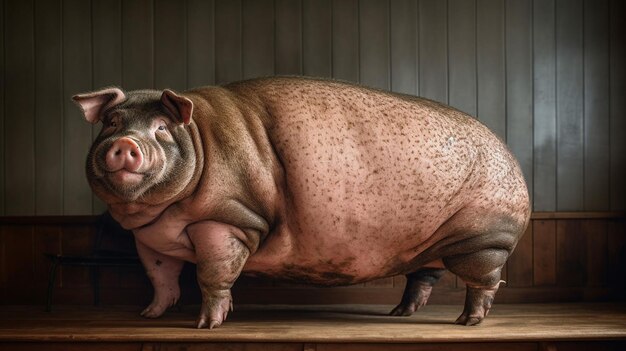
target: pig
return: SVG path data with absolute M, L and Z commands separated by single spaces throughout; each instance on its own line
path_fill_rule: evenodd
M 141 90 L 125 92 L 115 87 L 73 96 L 88 122 L 103 125 L 88 154 L 85 171 L 91 188 L 107 205 L 112 217 L 134 234 L 139 257 L 155 290 L 153 300 L 141 315 L 155 319 L 176 303 L 180 295 L 178 280 L 184 261 L 195 263 L 203 301 L 195 326 L 212 329 L 222 324 L 233 307 L 230 289 L 241 274 L 326 286 L 349 285 L 397 275 L 406 275 L 407 283 L 400 303 L 389 313 L 393 316 L 408 316 L 426 304 L 434 284 L 447 269 L 466 283 L 465 306 L 456 324 L 477 325 L 487 316 L 501 281 L 501 269 L 528 225 L 530 210 L 528 190 L 518 164 L 501 140 L 479 121 L 458 110 L 424 98 L 388 92 L 339 81 L 300 77 L 269 77 L 178 92 L 170 90 Z

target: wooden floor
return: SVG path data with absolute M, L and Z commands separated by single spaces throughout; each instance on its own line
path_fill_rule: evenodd
M 119 349 L 165 350 L 167 345 L 181 349 L 197 349 L 194 345 L 204 344 L 203 350 L 212 350 L 211 344 L 224 346 L 224 342 L 247 346 L 240 349 L 256 349 L 252 345 L 265 347 L 259 349 L 302 350 L 332 350 L 349 348 L 348 344 L 361 345 L 356 349 L 371 350 L 382 344 L 398 344 L 396 349 L 388 345 L 382 349 L 408 350 L 407 345 L 425 345 L 472 343 L 473 347 L 496 345 L 505 343 L 518 346 L 515 350 L 533 350 L 546 349 L 546 343 L 571 342 L 610 342 L 603 345 L 616 350 L 626 346 L 626 304 L 536 304 L 518 305 L 496 304 L 488 317 L 481 325 L 473 327 L 452 325 L 463 306 L 431 305 L 410 317 L 390 317 L 386 315 L 392 306 L 366 305 L 285 306 L 239 306 L 222 327 L 212 330 L 197 330 L 193 328 L 197 306 L 187 306 L 181 311 L 170 311 L 162 319 L 148 320 L 138 316 L 139 309 L 128 307 L 55 307 L 52 313 L 45 313 L 41 307 L 0 306 L 0 349 L 27 349 L 31 346 L 54 342 L 63 349 L 72 349 L 71 344 L 94 346 L 114 343 Z M 334 349 L 328 345 L 343 345 Z M 240 350 L 233 346 L 230 350 Z

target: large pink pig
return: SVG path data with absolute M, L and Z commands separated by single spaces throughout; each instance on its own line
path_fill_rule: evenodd
M 465 308 L 456 323 L 476 325 L 487 315 L 501 280 L 501 269 L 527 227 L 530 210 L 527 190 L 519 166 L 504 144 L 480 122 L 457 110 L 426 99 L 380 91 L 337 81 L 289 77 L 250 80 L 217 87 L 205 87 L 183 92 L 145 90 L 126 92 L 114 87 L 73 97 L 90 123 L 102 122 L 102 129 L 87 158 L 87 175 L 94 192 L 107 203 L 112 216 L 135 235 L 138 252 L 154 288 L 154 299 L 141 315 L 156 318 L 179 299 L 178 277 L 185 260 L 196 264 L 203 300 L 197 328 L 220 326 L 232 306 L 230 288 L 241 273 L 329 286 L 353 284 L 404 273 L 408 279 L 403 298 L 391 315 L 409 315 L 426 303 L 433 285 L 447 268 L 467 283 Z

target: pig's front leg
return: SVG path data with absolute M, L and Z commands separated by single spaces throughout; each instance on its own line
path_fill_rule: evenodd
M 240 274 L 247 259 L 258 247 L 259 237 L 253 233 L 248 233 L 234 226 L 211 221 L 205 221 L 188 226 L 188 234 L 195 247 L 197 262 L 197 276 L 203 299 L 201 311 L 197 320 L 197 328 L 209 327 L 211 329 L 222 324 L 232 306 L 232 299 L 230 289 Z
M 149 306 L 144 309 L 141 315 L 148 318 L 156 318 L 162 315 L 166 309 L 176 304 L 180 296 L 180 289 L 178 279 L 184 263 L 184 261 L 158 252 L 148 247 L 136 239 L 137 249 L 140 259 L 153 286 L 154 290 L 154 295 L 153 300 Z

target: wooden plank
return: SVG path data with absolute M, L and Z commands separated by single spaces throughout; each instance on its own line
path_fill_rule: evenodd
M 477 0 L 476 36 L 477 64 L 477 117 L 484 123 L 497 135 L 503 140 L 506 140 L 506 92 L 505 49 L 504 0 Z
M 610 221 L 608 224 L 608 233 L 607 240 L 608 252 L 607 256 L 608 262 L 607 276 L 608 281 L 608 285 L 614 289 L 614 291 L 624 291 L 626 288 L 626 221 Z
M 335 0 L 332 4 L 332 76 L 335 78 L 355 82 L 359 82 L 359 4 L 358 0 Z
M 92 214 L 92 193 L 85 176 L 84 163 L 92 141 L 92 134 L 91 125 L 85 121 L 83 115 L 70 99 L 64 99 L 63 137 L 63 168 L 64 182 L 63 213 L 69 215 Z M 62 10 L 63 42 L 72 44 L 63 47 L 63 96 L 69 97 L 79 93 L 92 90 L 92 40 L 91 3 L 78 0 L 63 0 Z
M 608 257 L 607 237 L 608 233 L 608 222 L 605 220 L 583 220 L 581 223 L 581 231 L 585 237 L 587 262 L 586 267 L 587 286 L 605 286 L 607 281 Z
M 240 80 L 242 76 L 242 72 L 241 21 L 241 0 L 216 0 L 215 5 L 215 54 L 216 76 L 216 83 L 220 84 Z
M 537 211 L 556 211 L 556 92 L 556 63 L 555 59 L 556 55 L 554 22 L 555 12 L 554 0 L 533 0 L 533 58 L 534 114 L 533 143 L 534 147 L 533 184 L 533 208 Z
M 243 13 L 242 17 L 243 25 L 243 78 L 265 77 L 274 75 L 274 53 L 275 49 L 274 38 L 274 5 L 273 0 L 244 0 L 243 5 Z
M 61 215 L 63 210 L 63 103 L 67 98 L 63 93 L 62 69 L 61 26 L 61 0 L 55 1 L 38 1 L 34 9 L 35 23 L 35 124 L 35 163 L 37 170 L 35 177 L 35 201 L 36 205 L 34 214 L 41 215 Z
M 122 61 L 123 83 L 123 87 L 128 90 L 141 89 L 146 89 L 154 87 L 154 46 L 153 33 L 154 26 L 153 21 L 154 9 L 152 0 L 124 0 L 122 3 L 122 24 L 123 32 L 122 49 L 123 57 Z
M 92 0 L 93 40 L 93 85 L 94 89 L 98 89 L 110 86 L 122 86 L 122 7 L 121 0 Z M 93 195 L 92 213 L 97 214 L 104 212 L 107 206 L 97 197 Z M 92 134 L 94 141 L 97 136 L 101 128 L 101 124 L 93 125 Z
M 626 14 L 626 2 L 618 0 L 611 0 L 610 5 L 610 83 L 610 131 L 609 135 L 610 143 L 610 210 L 626 210 L 626 167 L 626 138 L 623 137 L 626 130 L 626 100 L 622 97 L 626 96 L 626 66 L 622 63 L 626 62 L 626 25 L 624 21 Z
M 215 38 L 214 27 L 215 23 L 214 0 L 188 0 L 187 3 L 187 66 L 187 84 L 189 88 L 214 84 L 215 80 Z
M 35 300 L 44 303 L 47 290 L 47 286 L 50 275 L 51 262 L 44 254 L 57 254 L 61 252 L 61 229 L 57 226 L 49 225 L 34 226 L 33 245 L 33 260 L 34 270 L 33 283 L 36 296 Z M 60 286 L 60 279 L 55 279 L 55 288 Z
M 93 242 L 95 235 L 95 229 L 91 227 L 77 226 L 66 226 L 61 228 L 61 248 L 60 253 L 67 255 L 86 255 L 93 253 Z M 66 289 L 84 288 L 89 287 L 91 283 L 89 273 L 88 267 L 62 266 L 59 270 L 58 278 L 62 287 Z M 77 301 L 73 303 L 91 303 L 92 297 L 85 296 L 86 301 Z
M 556 244 L 557 284 L 561 286 L 584 286 L 586 279 L 586 255 L 585 244 L 586 242 L 584 234 L 581 229 L 581 220 L 557 220 L 556 237 Z
M 0 76 L 0 91 L 5 92 L 6 86 L 5 59 L 5 15 L 4 17 L 5 0 L 0 0 L 0 68 L 3 72 Z M 0 142 L 0 216 L 5 215 L 5 146 L 4 142 Z M 6 138 L 5 133 L 5 93 L 0 93 L 0 137 L 4 139 Z M 0 289 L 0 293 L 4 290 Z
M 533 227 L 533 284 L 536 286 L 547 286 L 556 284 L 556 220 L 533 220 L 531 223 Z
M 360 82 L 367 86 L 387 90 L 390 88 L 389 56 L 389 2 L 377 0 L 361 0 L 359 3 L 359 21 L 360 25 L 359 40 L 360 51 L 359 62 Z
M 186 6 L 186 2 L 174 0 L 155 0 L 154 7 L 154 42 L 155 88 L 160 89 L 168 88 L 178 91 L 182 91 L 186 89 L 187 85 L 187 59 L 186 55 L 187 51 L 186 31 L 187 27 L 186 18 L 187 11 Z
M 34 124 L 35 118 L 34 31 L 34 5 L 32 1 L 7 0 L 5 6 L 5 60 L 5 114 L 4 125 L 5 129 L 3 142 L 5 149 L 4 159 L 5 193 L 5 214 L 10 215 L 20 215 L 33 214 L 35 210 L 35 155 Z
M 607 211 L 610 207 L 610 197 L 609 193 L 610 179 L 610 172 L 609 115 L 609 33 L 607 24 L 609 20 L 609 7 L 608 0 L 592 1 L 586 0 L 584 4 L 584 79 L 584 210 Z
M 299 0 L 276 0 L 274 4 L 275 8 L 275 66 L 276 74 L 283 75 L 298 75 L 302 73 L 302 2 Z
M 33 283 L 34 279 L 33 250 L 33 226 L 8 226 L 4 228 L 4 235 L 6 274 L 6 280 L 8 284 L 6 292 L 6 299 L 12 304 L 27 304 L 33 301 L 34 292 Z
M 532 106 L 533 102 L 532 69 L 532 5 L 531 0 L 507 0 L 505 4 L 506 14 L 506 125 L 507 144 L 516 157 L 522 170 L 528 189 L 533 189 L 533 123 Z
M 450 105 L 475 117 L 477 113 L 476 82 L 476 0 L 450 0 L 448 3 L 448 22 L 449 34 L 448 38 L 449 56 L 449 99 Z
M 390 49 L 391 91 L 415 95 L 417 94 L 417 2 L 413 0 L 390 1 Z
M 557 89 L 556 93 L 557 115 L 557 210 L 568 211 L 574 211 L 583 209 L 583 97 L 583 81 L 582 0 L 569 1 L 557 0 L 556 5 L 556 79 Z
M 526 231 L 518 243 L 513 253 L 509 258 L 507 262 L 507 287 L 529 287 L 533 285 L 533 226 L 529 225 Z
M 445 2 L 434 0 L 420 0 L 419 5 L 419 62 L 418 66 L 419 82 L 419 95 L 434 100 L 447 104 L 448 96 L 448 80 L 447 61 L 448 63 L 447 42 L 447 7 Z
M 303 74 L 316 77 L 332 77 L 332 18 L 331 14 L 332 8 L 330 0 L 303 0 L 302 8 L 303 20 L 302 18 L 303 42 Z

